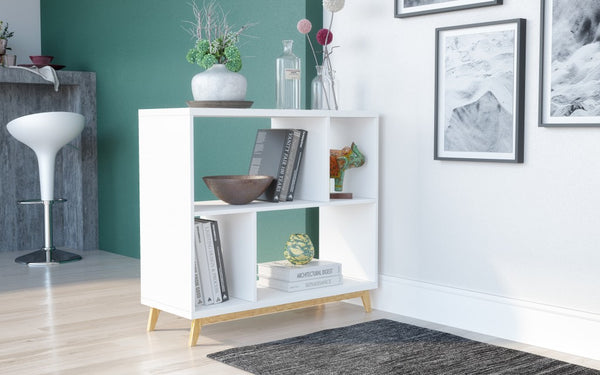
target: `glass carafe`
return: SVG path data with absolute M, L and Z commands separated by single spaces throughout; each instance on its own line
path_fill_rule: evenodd
M 281 109 L 300 109 L 301 66 L 301 60 L 293 52 L 293 40 L 284 40 L 283 43 L 284 50 L 282 55 L 276 59 L 276 108 Z

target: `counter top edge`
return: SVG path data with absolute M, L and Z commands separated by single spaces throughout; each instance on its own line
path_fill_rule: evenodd
M 0 67 L 0 83 L 34 84 L 52 84 L 41 77 L 30 71 L 23 69 L 8 68 Z M 96 72 L 82 71 L 70 71 L 61 70 L 56 71 L 58 80 L 61 85 L 67 85 L 80 84 L 82 80 L 95 80 Z

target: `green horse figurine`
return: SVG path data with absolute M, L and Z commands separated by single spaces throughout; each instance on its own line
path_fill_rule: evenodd
M 335 182 L 335 191 L 340 193 L 343 189 L 343 182 L 345 171 L 348 169 L 362 166 L 365 162 L 365 156 L 360 151 L 354 142 L 353 142 L 351 146 L 347 146 L 339 150 L 330 150 L 330 178 L 334 178 Z

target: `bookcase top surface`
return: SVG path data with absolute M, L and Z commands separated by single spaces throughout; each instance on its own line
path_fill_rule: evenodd
M 296 110 L 274 109 L 264 109 L 256 108 L 250 109 L 228 108 L 159 108 L 155 109 L 139 109 L 139 117 L 150 116 L 179 116 L 202 117 L 235 117 L 296 118 L 300 117 L 305 118 L 378 118 L 378 114 L 370 111 L 346 110 L 337 111 L 323 110 Z

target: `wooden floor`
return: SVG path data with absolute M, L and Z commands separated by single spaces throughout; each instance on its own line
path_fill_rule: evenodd
M 206 354 L 232 347 L 258 343 L 305 334 L 323 329 L 337 327 L 380 318 L 388 318 L 444 331 L 483 341 L 531 352 L 590 367 L 600 369 L 600 362 L 457 330 L 378 311 L 366 314 L 361 306 L 345 303 L 335 303 L 324 306 L 217 324 L 203 327 L 197 347 L 186 347 L 190 321 L 164 313 L 160 316 L 156 331 L 146 333 L 148 308 L 140 304 L 139 260 L 100 251 L 83 252 L 83 261 L 48 267 L 29 267 L 14 263 L 14 259 L 24 252 L 0 253 L 0 374 L 198 374 L 241 374 L 246 373 L 207 358 Z

